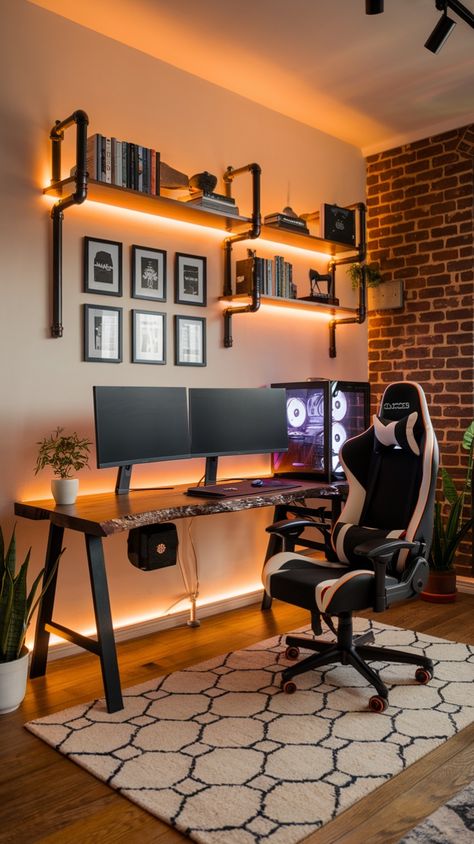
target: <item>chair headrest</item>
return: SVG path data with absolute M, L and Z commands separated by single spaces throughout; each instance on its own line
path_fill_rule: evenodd
M 415 437 L 414 428 L 418 418 L 418 413 L 415 411 L 410 414 L 397 421 L 389 421 L 381 419 L 375 415 L 373 419 L 374 430 L 376 442 L 386 447 L 397 446 L 406 451 L 410 451 L 418 457 L 420 454 L 420 450 Z
M 378 414 L 381 419 L 390 421 L 393 420 L 398 421 L 408 416 L 415 411 L 419 414 L 419 420 L 420 422 L 425 414 L 421 411 L 426 408 L 426 400 L 421 387 L 413 382 L 395 382 L 386 388 L 382 398 Z

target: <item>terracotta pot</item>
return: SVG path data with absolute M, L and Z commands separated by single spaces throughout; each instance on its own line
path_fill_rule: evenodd
M 453 602 L 457 599 L 456 578 L 456 570 L 436 571 L 431 570 L 425 590 L 421 594 L 422 600 L 438 603 L 444 603 Z

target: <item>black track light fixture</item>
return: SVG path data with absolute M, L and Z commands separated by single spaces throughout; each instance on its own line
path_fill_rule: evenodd
M 456 25 L 455 21 L 448 17 L 446 9 L 425 43 L 425 48 L 435 54 L 437 54 Z
M 366 0 L 366 15 L 374 15 L 382 13 L 384 10 L 384 0 Z

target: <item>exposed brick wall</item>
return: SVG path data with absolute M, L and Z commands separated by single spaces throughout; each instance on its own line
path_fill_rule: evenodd
M 425 390 L 440 448 L 441 462 L 459 484 L 465 478 L 466 452 L 461 447 L 462 434 L 473 418 L 474 181 L 474 124 L 367 157 L 367 239 L 369 260 L 379 262 L 384 280 L 404 279 L 405 299 L 404 309 L 369 313 L 369 378 L 373 392 L 374 410 L 386 385 L 392 381 L 405 379 L 419 382 Z M 459 574 L 473 574 L 472 545 L 464 543 L 458 566 Z

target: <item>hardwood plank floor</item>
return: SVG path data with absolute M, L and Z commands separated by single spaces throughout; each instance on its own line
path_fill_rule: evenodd
M 64 844 L 93 844 L 147 843 L 174 844 L 188 840 L 133 804 L 49 747 L 22 727 L 26 721 L 99 696 L 102 692 L 98 660 L 89 653 L 51 662 L 46 675 L 29 682 L 25 700 L 20 710 L 0 718 L 0 804 L 1 808 L 0 837 L 1 844 Z M 445 743 L 306 839 L 306 844 L 395 844 L 404 833 L 474 779 L 474 724 Z M 275 601 L 271 611 L 262 613 L 257 604 L 205 619 L 199 629 L 177 628 L 118 644 L 118 652 L 122 686 L 127 687 L 161 674 L 177 670 L 228 650 L 237 649 L 307 623 L 307 612 Z M 457 602 L 447 606 L 416 601 L 394 607 L 376 618 L 384 622 L 453 640 L 474 643 L 474 595 L 459 594 Z

